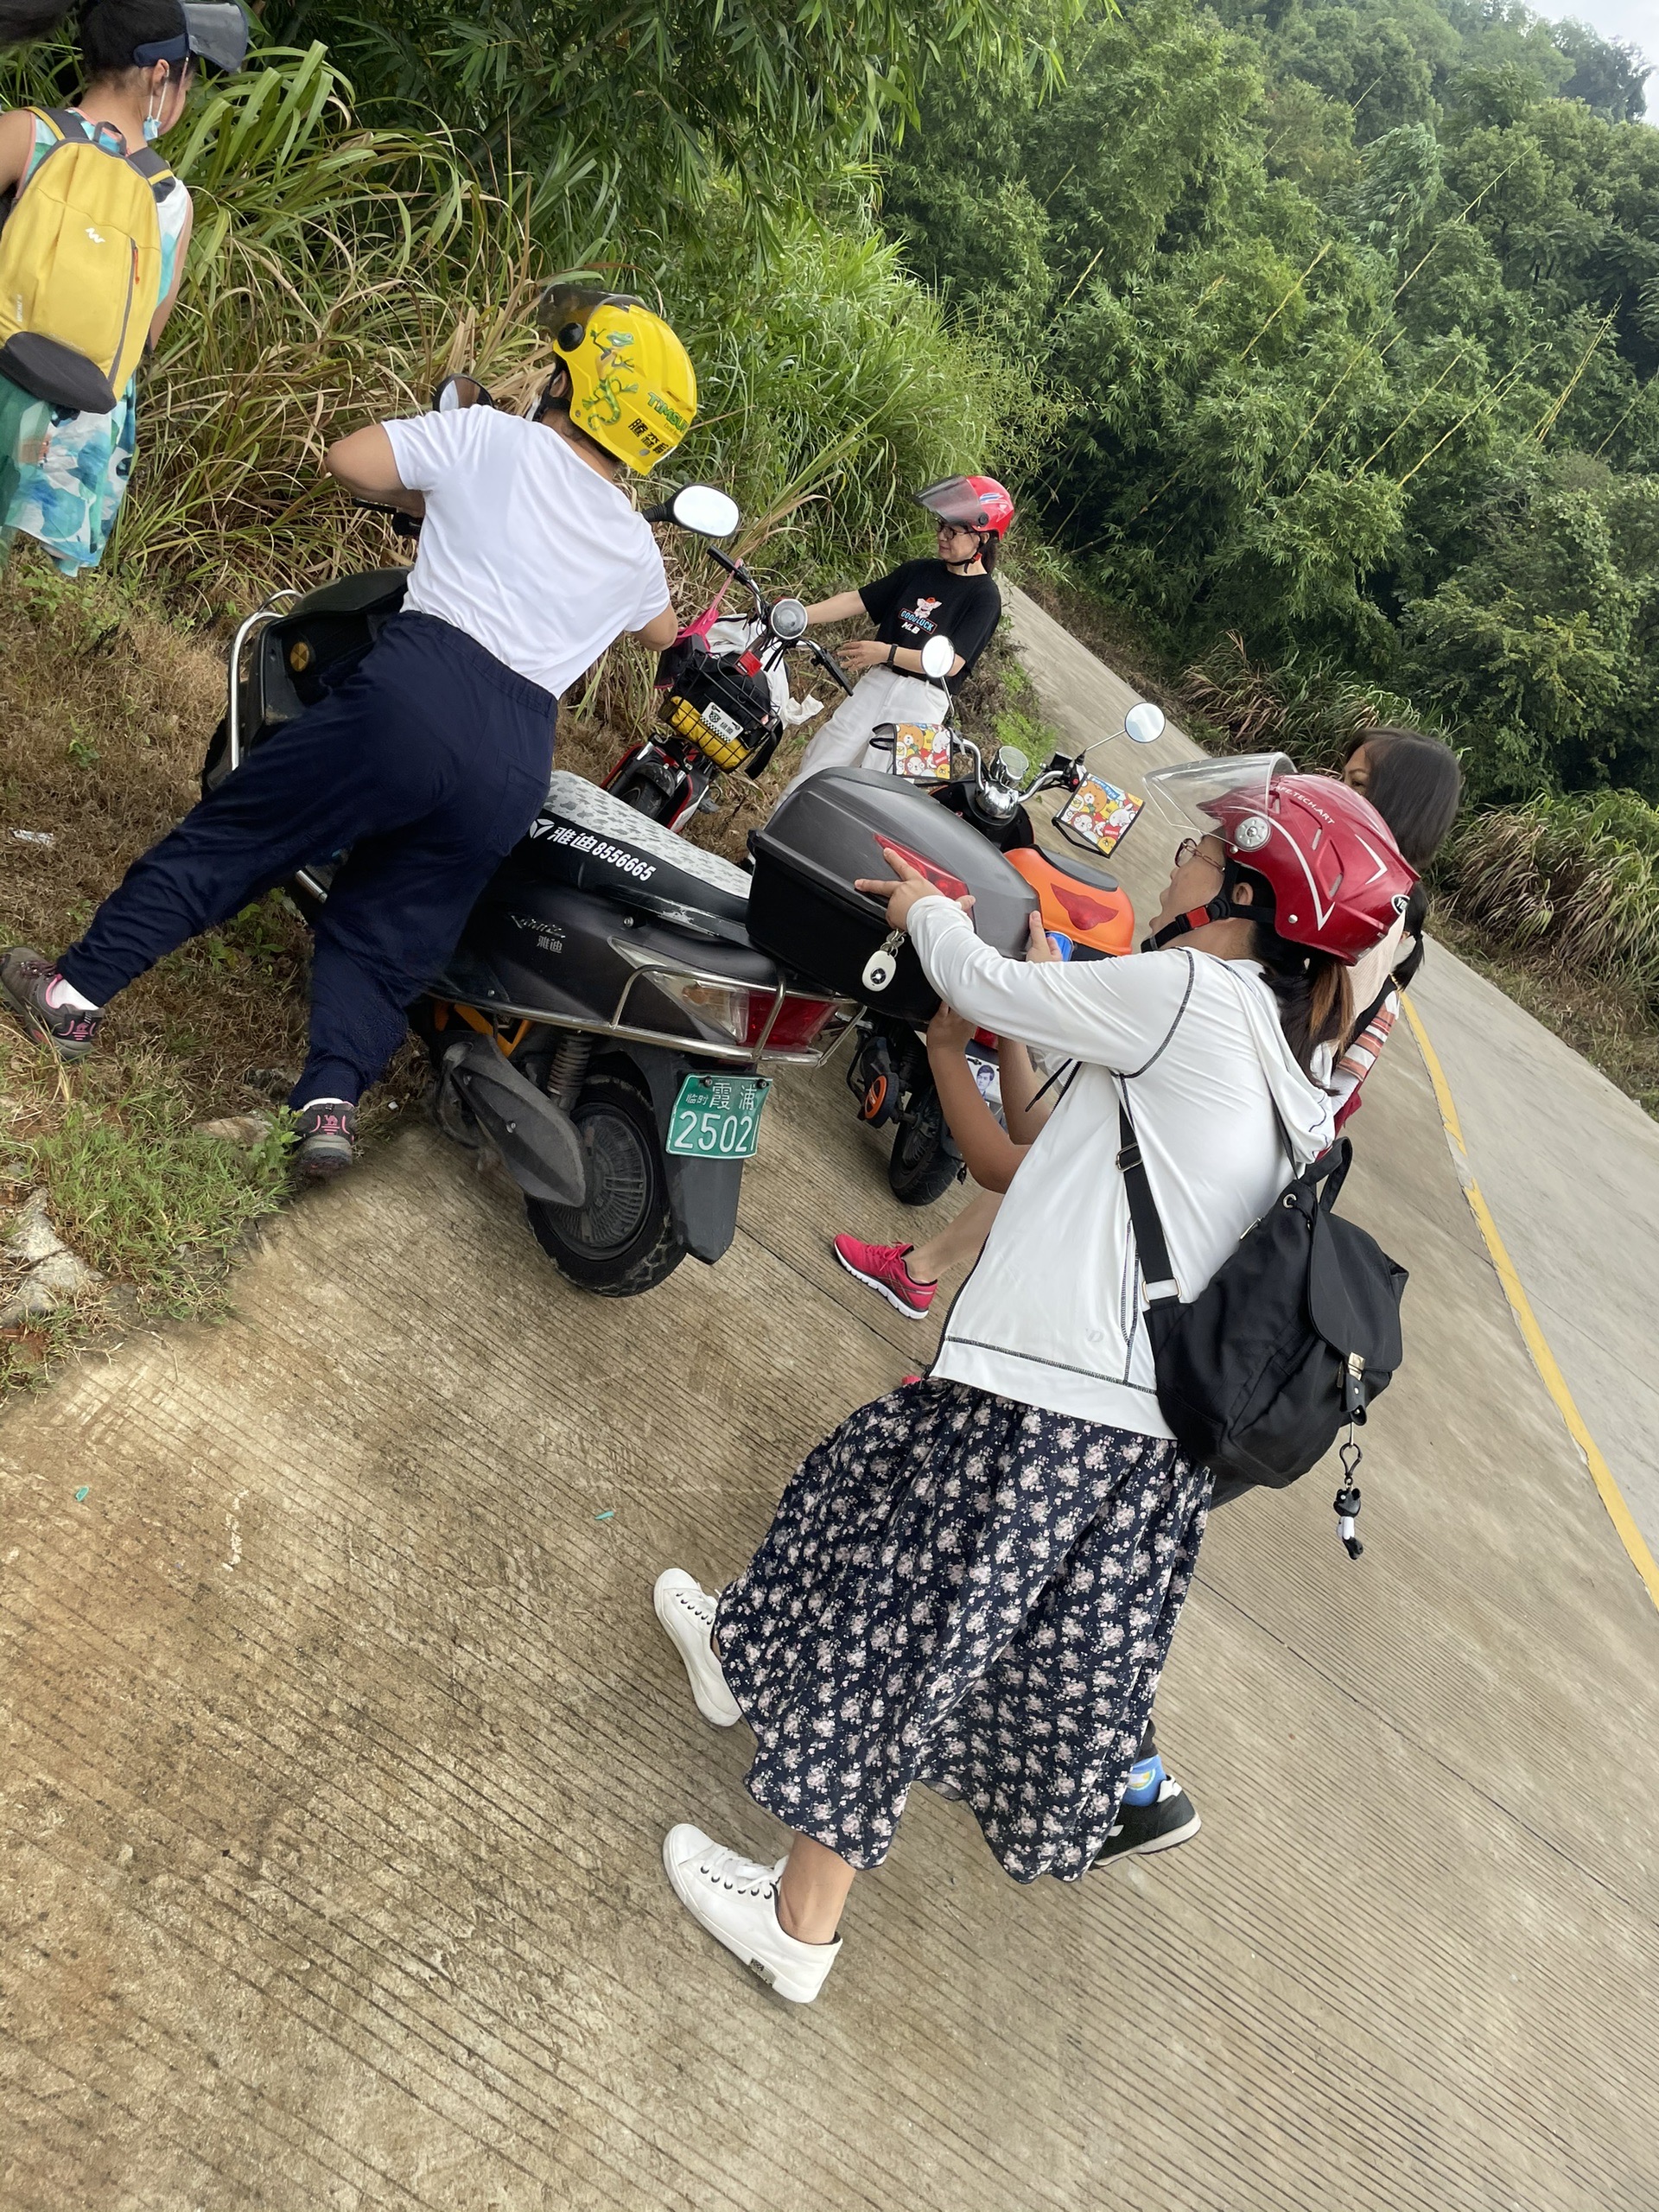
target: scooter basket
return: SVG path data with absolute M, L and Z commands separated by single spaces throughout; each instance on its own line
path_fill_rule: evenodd
M 937 1009 L 938 1000 L 908 941 L 899 951 L 893 980 L 878 993 L 863 982 L 866 966 L 888 932 L 882 903 L 853 888 L 855 879 L 881 879 L 891 873 L 880 847 L 893 844 L 957 895 L 964 890 L 974 894 L 973 924 L 982 941 L 1011 957 L 1024 957 L 1036 896 L 1008 862 L 984 837 L 942 805 L 891 776 L 830 767 L 791 787 L 767 823 L 752 833 L 748 845 L 754 864 L 747 924 L 750 941 L 785 966 L 840 996 L 852 997 L 903 1020 L 921 1024 Z
M 719 769 L 741 769 L 770 734 L 773 719 L 770 693 L 763 676 L 742 668 L 741 655 L 712 656 L 704 652 L 693 656 L 673 683 L 664 702 L 664 716 L 676 732 L 696 744 Z

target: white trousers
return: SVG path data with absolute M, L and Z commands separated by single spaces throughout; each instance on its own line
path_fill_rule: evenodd
M 879 724 L 903 722 L 929 725 L 942 724 L 949 709 L 949 696 L 944 689 L 921 677 L 884 666 L 867 670 L 849 696 L 809 741 L 793 783 L 830 766 L 867 766 L 879 770 L 889 765 L 892 755 L 884 751 L 869 753 L 870 733 Z

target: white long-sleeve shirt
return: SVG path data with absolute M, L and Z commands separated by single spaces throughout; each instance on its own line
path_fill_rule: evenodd
M 1302 1165 L 1332 1141 L 1331 1102 L 1293 1060 L 1260 967 L 1181 947 L 1103 962 L 1024 964 L 993 952 L 952 901 L 932 897 L 912 908 L 908 927 L 928 977 L 949 1004 L 976 1022 L 1080 1064 L 1076 1075 L 1014 1179 L 977 1264 L 950 1308 L 932 1374 L 1020 1402 L 1160 1438 L 1172 1433 L 1159 1408 L 1135 1247 L 1117 1154 L 1119 1086 L 1127 1099 L 1183 1300 L 1192 1299 L 1283 1189 L 1292 1171 L 1274 1109 Z

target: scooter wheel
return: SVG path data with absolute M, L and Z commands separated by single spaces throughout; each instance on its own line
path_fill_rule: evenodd
M 632 809 L 654 822 L 667 823 L 673 817 L 677 802 L 672 795 L 664 792 L 646 777 L 637 773 L 626 776 L 613 787 L 613 795 Z
M 947 1146 L 944 1114 L 938 1096 L 930 1085 L 925 1090 L 912 1091 L 904 1117 L 900 1119 L 887 1166 L 890 1189 L 903 1205 L 916 1206 L 930 1205 L 944 1195 L 962 1172 L 962 1159 Z
M 686 1249 L 674 1225 L 660 1136 L 649 1093 L 620 1071 L 603 1070 L 590 1074 L 572 1110 L 587 1159 L 588 1190 L 582 1205 L 567 1208 L 526 1198 L 526 1213 L 531 1230 L 561 1274 L 584 1289 L 604 1296 L 639 1295 L 665 1279 L 683 1258 Z

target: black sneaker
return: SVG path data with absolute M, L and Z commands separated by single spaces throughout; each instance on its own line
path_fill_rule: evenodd
M 296 1159 L 302 1173 L 313 1179 L 327 1179 L 349 1168 L 354 1161 L 356 1107 L 346 1101 L 315 1100 L 298 1113 L 294 1128 Z
M 53 1052 L 61 1062 L 77 1062 L 92 1052 L 102 1019 L 102 1009 L 77 1008 L 67 1004 L 51 1005 L 47 995 L 50 985 L 60 978 L 54 965 L 29 947 L 12 947 L 0 957 L 0 997 L 33 1041 Z
M 1166 1776 L 1154 1801 L 1145 1805 L 1121 1804 L 1116 1821 L 1094 1861 L 1096 1867 L 1126 1855 L 1153 1853 L 1177 1847 L 1198 1834 L 1202 1825 L 1198 1812 L 1177 1781 Z

